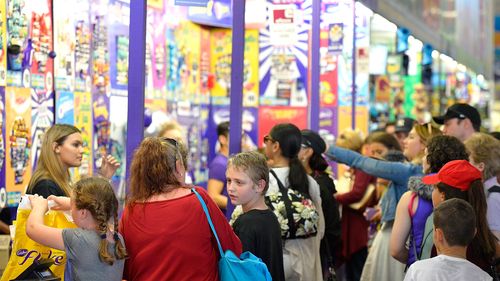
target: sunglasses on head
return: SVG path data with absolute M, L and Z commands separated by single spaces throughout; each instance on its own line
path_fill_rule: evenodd
M 178 145 L 178 141 L 174 139 L 170 138 L 162 137 L 159 139 L 163 142 L 168 143 L 175 147 L 175 151 L 174 158 L 175 156 L 175 161 L 177 161 L 177 155 L 179 151 Z
M 269 141 L 271 142 L 275 142 L 274 138 L 273 140 L 269 135 L 265 135 L 267 136 L 264 136 L 263 141 L 265 143 Z

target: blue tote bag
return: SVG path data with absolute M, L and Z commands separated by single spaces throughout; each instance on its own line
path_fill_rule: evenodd
M 263 263 L 261 259 L 249 252 L 243 252 L 239 258 L 231 250 L 223 251 L 223 250 L 206 205 L 199 193 L 193 188 L 192 191 L 197 197 L 201 204 L 207 218 L 208 222 L 216 240 L 220 254 L 220 259 L 218 264 L 219 272 L 219 277 L 221 281 L 273 281 L 265 263 Z

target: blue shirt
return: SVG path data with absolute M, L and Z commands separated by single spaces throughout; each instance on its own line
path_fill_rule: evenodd
M 392 162 L 370 158 L 353 151 L 333 146 L 331 146 L 325 154 L 334 159 L 335 161 L 343 163 L 349 166 L 363 171 L 368 174 L 378 177 L 386 179 L 391 181 L 387 190 L 380 200 L 380 205 L 382 213 L 381 222 L 393 221 L 395 217 L 397 204 L 402 196 L 408 189 L 407 185 L 410 177 L 413 176 L 423 175 L 422 166 L 409 163 Z

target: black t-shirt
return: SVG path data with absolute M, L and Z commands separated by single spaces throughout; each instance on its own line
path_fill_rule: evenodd
M 333 196 L 336 191 L 334 183 L 328 174 L 323 172 L 315 172 L 313 176 L 320 188 L 320 196 L 322 200 L 322 206 L 325 222 L 325 235 L 321 243 L 321 256 L 324 258 L 329 255 L 333 257 L 341 250 L 341 223 L 339 211 L 339 204 Z M 328 250 L 326 248 L 328 244 Z
M 35 185 L 30 193 L 31 194 L 37 194 L 46 198 L 51 195 L 58 196 L 68 196 L 54 181 L 47 179 L 43 179 L 39 181 L 35 184 Z
M 242 243 L 243 251 L 248 251 L 261 258 L 268 268 L 273 280 L 278 281 L 284 281 L 283 256 L 281 233 L 280 225 L 274 213 L 270 210 L 251 210 L 238 217 L 238 219 L 234 222 L 233 227 L 234 232 L 238 236 Z

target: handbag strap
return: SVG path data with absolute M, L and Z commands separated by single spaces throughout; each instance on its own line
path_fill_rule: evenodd
M 280 190 L 282 194 L 282 197 L 286 212 L 287 216 L 289 231 L 288 232 L 290 236 L 289 238 L 292 239 L 296 238 L 296 234 L 297 228 L 294 222 L 292 204 L 289 197 L 288 196 L 288 189 L 284 187 L 284 186 L 276 174 L 272 169 L 270 169 L 270 173 L 274 176 L 277 181 Z
M 284 190 L 286 193 L 287 189 L 280 180 L 276 174 L 274 170 L 270 169 L 270 173 L 274 176 L 278 184 L 279 189 L 283 192 Z
M 206 216 L 208 222 L 212 231 L 217 242 L 218 247 L 220 254 L 221 258 L 222 257 L 224 253 L 217 234 L 207 207 L 206 204 L 199 193 L 194 189 L 196 188 L 192 188 L 191 191 L 195 194 L 201 205 Z

